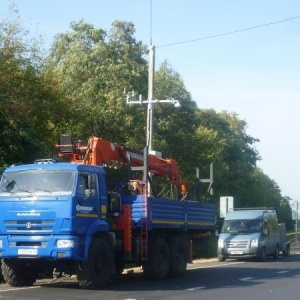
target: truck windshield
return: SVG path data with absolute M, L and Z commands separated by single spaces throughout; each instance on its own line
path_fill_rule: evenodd
M 262 229 L 262 220 L 260 219 L 254 219 L 250 220 L 224 220 L 224 222 L 222 228 L 222 233 L 249 233 L 260 232 Z
M 73 189 L 74 185 L 75 173 L 74 171 L 66 170 L 25 170 L 21 171 L 3 173 L 0 184 L 0 197 L 4 197 L 25 196 L 27 197 L 32 196 L 45 196 L 50 194 L 53 195 L 68 195 L 72 194 Z

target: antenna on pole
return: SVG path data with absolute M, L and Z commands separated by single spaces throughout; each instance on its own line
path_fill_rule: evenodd
M 150 45 L 152 45 L 152 0 L 150 0 Z

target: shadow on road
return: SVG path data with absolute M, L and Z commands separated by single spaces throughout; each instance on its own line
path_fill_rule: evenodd
M 156 280 L 150 281 L 145 279 L 142 272 L 130 274 L 126 274 L 112 278 L 110 283 L 105 290 L 108 291 L 137 291 L 174 290 L 180 291 L 185 290 L 189 290 L 198 287 L 207 289 L 211 289 L 243 287 L 247 287 L 262 284 L 267 280 L 282 278 L 291 278 L 296 276 L 300 276 L 300 270 L 299 265 L 300 259 L 300 255 L 294 252 L 298 250 L 295 248 L 290 256 L 281 256 L 275 260 L 271 258 L 265 262 L 249 261 L 242 262 L 237 260 L 229 260 L 221 263 L 216 261 L 203 263 L 197 263 L 192 265 L 193 269 L 189 269 L 184 277 L 174 278 L 168 278 L 164 280 Z M 57 288 L 74 289 L 85 292 L 79 286 L 76 279 L 68 278 L 61 278 L 53 281 L 39 281 L 35 284 L 45 288 Z M 285 272 L 281 274 L 283 264 Z

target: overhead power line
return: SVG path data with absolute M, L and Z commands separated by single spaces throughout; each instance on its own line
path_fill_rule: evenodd
M 157 48 L 168 47 L 181 44 L 190 43 L 203 40 L 210 39 L 227 35 L 229 35 L 251 30 L 256 29 L 263 27 L 274 25 L 280 23 L 287 22 L 296 19 L 300 18 L 300 16 L 297 16 L 290 18 L 273 22 L 259 25 L 251 27 L 241 29 L 233 31 L 208 36 L 195 39 L 178 42 L 157 46 Z

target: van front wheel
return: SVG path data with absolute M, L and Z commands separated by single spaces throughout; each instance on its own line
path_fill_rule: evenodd
M 261 261 L 264 262 L 266 261 L 266 251 L 264 247 L 261 251 L 260 258 Z
M 273 258 L 276 259 L 278 258 L 279 254 L 279 248 L 277 244 L 275 252 L 273 254 Z

